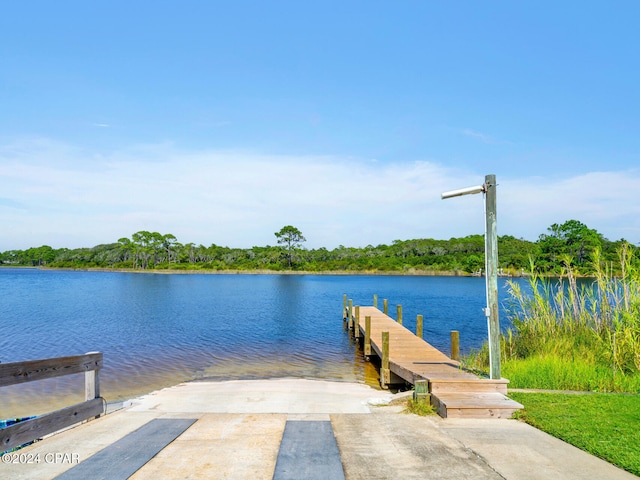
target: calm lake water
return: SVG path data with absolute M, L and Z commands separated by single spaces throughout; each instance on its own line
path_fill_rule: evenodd
M 486 319 L 481 311 L 485 304 L 484 278 L 395 276 L 150 274 L 110 272 L 57 271 L 1 268 L 0 273 L 0 327 L 0 363 L 100 351 L 104 353 L 104 368 L 101 372 L 101 392 L 109 402 L 130 398 L 187 380 L 207 378 L 220 380 L 269 378 L 286 376 L 377 383 L 376 372 L 365 361 L 342 327 L 343 293 L 353 300 L 355 305 L 372 305 L 374 294 L 378 294 L 380 309 L 384 298 L 388 298 L 390 315 L 395 317 L 397 303 L 403 306 L 404 325 L 415 332 L 416 314 L 424 315 L 424 339 L 448 353 L 450 330 L 460 330 L 462 352 L 480 346 L 487 335 Z M 51 410 L 52 397 L 68 403 L 75 396 L 82 400 L 82 375 L 69 379 L 55 379 L 22 386 L 0 388 L 0 418 Z M 506 295 L 505 281 L 499 280 L 501 301 Z M 507 324 L 503 314 L 500 323 Z

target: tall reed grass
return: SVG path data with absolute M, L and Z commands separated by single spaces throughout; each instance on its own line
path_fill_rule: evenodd
M 533 265 L 527 289 L 512 280 L 508 284 L 509 299 L 505 305 L 512 324 L 502 337 L 503 376 L 511 379 L 511 387 L 591 390 L 602 391 L 631 391 L 640 393 L 640 270 L 629 245 L 623 245 L 618 252 L 619 265 L 604 265 L 599 251 L 595 251 L 592 260 L 595 274 L 592 282 L 578 282 L 569 258 L 564 259 L 565 266 L 559 279 L 553 280 L 536 275 Z M 486 346 L 478 352 L 472 353 L 465 361 L 466 366 L 477 369 L 485 367 L 489 360 Z

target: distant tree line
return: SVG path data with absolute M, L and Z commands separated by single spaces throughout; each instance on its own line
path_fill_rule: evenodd
M 0 253 L 0 262 L 6 266 L 45 266 L 59 268 L 86 268 L 199 270 L 266 270 L 270 271 L 295 270 L 312 271 L 415 272 L 433 272 L 480 273 L 484 267 L 484 236 L 478 235 L 442 240 L 430 239 L 396 240 L 390 245 L 347 247 L 307 249 L 302 246 L 305 239 L 296 227 L 286 226 L 275 234 L 279 245 L 256 246 L 251 248 L 234 248 L 212 244 L 208 246 L 191 243 L 181 244 L 174 235 L 145 231 L 136 232 L 129 238 L 121 238 L 115 243 L 97 245 L 91 248 L 57 249 L 45 245 L 24 250 L 11 250 Z M 505 235 L 498 238 L 499 264 L 502 273 L 514 275 L 529 272 L 533 266 L 538 273 L 551 274 L 559 273 L 569 262 L 576 271 L 584 275 L 591 274 L 593 252 L 598 248 L 602 262 L 608 262 L 615 268 L 617 253 L 626 240 L 609 241 L 596 231 L 576 220 L 570 220 L 560 225 L 554 224 L 534 242 Z

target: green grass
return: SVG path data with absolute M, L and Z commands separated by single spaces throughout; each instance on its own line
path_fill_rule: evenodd
M 406 408 L 404 409 L 404 413 L 409 413 L 418 415 L 423 416 L 434 415 L 435 411 L 433 407 L 428 400 L 414 400 L 410 397 L 407 401 Z
M 527 358 L 512 358 L 504 360 L 502 364 L 502 376 L 510 380 L 509 388 L 525 388 L 559 390 L 569 390 L 595 392 L 617 392 L 640 393 L 640 372 L 635 374 L 618 372 L 614 373 L 612 369 L 595 363 L 583 358 L 569 358 L 552 354 L 545 354 L 541 355 L 534 355 Z
M 525 409 L 517 415 L 522 420 L 537 428 L 624 469 L 636 475 L 640 475 L 640 436 L 638 429 L 640 422 L 640 395 L 602 394 L 585 394 L 531 393 L 511 392 L 509 396 L 524 405 Z

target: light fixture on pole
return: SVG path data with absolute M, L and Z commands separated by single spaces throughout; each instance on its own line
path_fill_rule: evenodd
M 500 364 L 500 335 L 497 279 L 498 263 L 497 240 L 496 201 L 496 175 L 485 175 L 485 184 L 477 186 L 460 189 L 442 193 L 441 198 L 446 199 L 471 194 L 483 193 L 485 201 L 485 263 L 486 297 L 487 307 L 484 309 L 488 324 L 488 337 L 490 368 L 490 379 L 501 379 Z

